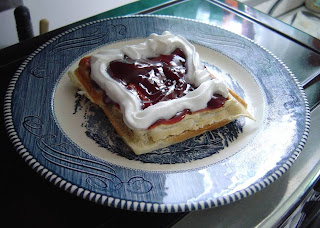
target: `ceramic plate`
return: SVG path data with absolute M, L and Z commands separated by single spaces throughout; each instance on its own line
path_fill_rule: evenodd
M 305 96 L 296 79 L 284 64 L 272 54 L 251 40 L 217 27 L 191 20 L 162 16 L 132 16 L 102 20 L 88 23 L 65 32 L 44 44 L 27 59 L 18 70 L 10 84 L 5 99 L 5 125 L 16 149 L 31 167 L 51 182 L 63 189 L 78 196 L 104 205 L 131 210 L 153 212 L 180 212 L 208 208 L 225 204 L 239 200 L 262 189 L 277 179 L 290 167 L 301 151 L 306 141 L 309 125 L 309 113 Z M 160 34 L 165 31 L 183 36 L 195 45 L 204 63 L 213 71 L 216 76 L 220 77 L 248 103 L 248 109 L 256 120 L 241 118 L 223 127 L 169 147 L 138 156 L 134 155 L 118 136 L 101 110 L 79 94 L 69 80 L 67 73 L 75 68 L 82 57 L 106 48 L 116 48 L 128 44 L 139 43 L 152 33 Z

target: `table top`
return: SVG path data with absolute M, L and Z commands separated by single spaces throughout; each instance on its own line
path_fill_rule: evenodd
M 287 65 L 299 80 L 306 93 L 311 111 L 311 126 L 309 139 L 302 153 L 292 167 L 281 177 L 281 183 L 277 181 L 261 191 L 243 200 L 224 206 L 200 211 L 168 214 L 145 213 L 121 210 L 100 205 L 77 197 L 60 189 L 47 181 L 28 166 L 12 146 L 1 121 L 1 134 L 4 140 L 2 144 L 4 148 L 1 168 L 4 179 L 3 185 L 5 190 L 4 199 L 6 210 L 4 217 L 14 226 L 22 222 L 23 226 L 42 227 L 64 227 L 68 226 L 87 227 L 102 227 L 114 225 L 121 226 L 126 224 L 141 225 L 155 224 L 160 227 L 168 227 L 173 226 L 180 227 L 216 224 L 234 226 L 257 226 L 268 227 L 282 224 L 315 184 L 318 178 L 320 168 L 319 164 L 320 156 L 317 140 L 319 134 L 318 130 L 320 119 L 320 108 L 318 107 L 320 100 L 320 41 L 292 27 L 236 1 L 208 0 L 149 1 L 142 0 L 112 10 L 47 33 L 4 49 L 0 50 L 0 64 L 1 76 L 4 81 L 1 85 L 1 99 L 2 105 L 7 87 L 13 75 L 25 58 L 46 41 L 69 28 L 91 21 L 104 18 L 125 15 L 142 14 L 169 15 L 193 19 L 221 27 L 249 38 L 253 40 L 271 52 Z M 247 217 L 248 213 L 252 215 L 249 219 L 238 219 L 242 216 Z M 263 209 L 255 210 L 256 206 Z M 233 216 L 237 212 L 237 217 Z

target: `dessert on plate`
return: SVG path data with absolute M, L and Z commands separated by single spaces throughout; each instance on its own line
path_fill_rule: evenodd
M 177 143 L 211 130 L 218 128 L 240 117 L 252 117 L 248 111 L 246 102 L 226 86 L 223 81 L 211 74 L 200 60 L 199 56 L 194 46 L 183 37 L 174 35 L 167 31 L 160 35 L 152 34 L 143 43 L 124 46 L 119 49 L 105 49 L 96 54 L 82 58 L 79 63 L 78 68 L 73 72 L 68 72 L 71 81 L 94 103 L 101 107 L 118 133 L 126 143 L 137 155 L 145 153 Z

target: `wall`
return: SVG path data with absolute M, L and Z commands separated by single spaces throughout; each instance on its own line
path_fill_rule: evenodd
M 39 34 L 39 21 L 45 18 L 49 20 L 49 30 L 52 30 L 95 15 L 137 0 L 39 0 L 23 0 L 24 4 L 30 11 L 34 34 L 35 36 Z M 10 9 L 0 13 L 0 32 L 0 49 L 14 44 L 18 42 L 18 38 L 15 25 L 14 13 L 14 9 Z

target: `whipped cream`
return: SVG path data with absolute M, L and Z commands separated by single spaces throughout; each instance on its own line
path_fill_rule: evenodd
M 95 81 L 106 93 L 109 98 L 119 105 L 123 115 L 123 119 L 127 126 L 132 129 L 146 129 L 160 119 L 169 119 L 184 109 L 188 109 L 193 112 L 206 108 L 208 102 L 214 93 L 219 94 L 226 98 L 228 97 L 228 90 L 225 84 L 220 80 L 215 78 L 211 78 L 209 73 L 200 60 L 199 55 L 196 51 L 195 47 L 183 37 L 174 35 L 167 31 L 161 35 L 151 34 L 145 42 L 135 45 L 128 45 L 118 49 L 109 49 L 103 50 L 91 57 L 91 79 Z M 190 92 L 183 97 L 171 100 L 159 102 L 142 110 L 139 98 L 114 79 L 107 73 L 107 69 L 110 62 L 115 60 L 122 59 L 127 56 L 134 60 L 158 57 L 160 54 L 167 55 L 171 54 L 176 48 L 180 48 L 184 53 L 186 57 L 186 65 L 187 69 L 186 78 L 187 82 L 198 88 Z

